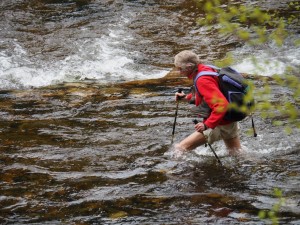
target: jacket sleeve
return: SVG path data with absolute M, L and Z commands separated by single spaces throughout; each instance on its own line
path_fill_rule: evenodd
M 187 101 L 191 101 L 191 100 L 193 96 L 191 93 L 189 94 L 187 94 L 186 97 Z
M 204 100 L 208 105 L 210 107 L 212 111 L 210 115 L 205 122 L 204 122 L 206 126 L 213 129 L 220 124 L 221 120 L 222 121 L 227 109 L 229 104 L 227 100 L 220 90 L 219 87 L 217 77 L 207 76 L 201 76 L 197 81 L 197 87 Z

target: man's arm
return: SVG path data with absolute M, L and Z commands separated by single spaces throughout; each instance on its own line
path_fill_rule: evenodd
M 213 129 L 214 128 L 222 121 L 227 109 L 229 104 L 227 100 L 220 90 L 219 87 L 217 77 L 206 76 L 202 76 L 197 80 L 197 84 L 196 84 L 200 93 L 203 97 L 204 100 L 212 110 L 211 114 L 210 115 L 204 123 L 206 126 Z

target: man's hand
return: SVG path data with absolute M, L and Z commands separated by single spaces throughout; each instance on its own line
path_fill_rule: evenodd
M 176 92 L 175 95 L 175 100 L 177 101 L 185 98 L 185 96 L 186 96 L 184 92 Z
M 204 123 L 200 122 L 195 125 L 195 130 L 199 132 L 203 133 L 203 131 L 207 129 L 207 128 Z

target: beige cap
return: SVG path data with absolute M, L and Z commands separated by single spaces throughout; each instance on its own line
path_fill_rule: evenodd
M 194 65 L 194 66 L 200 63 L 200 60 L 198 56 L 193 52 L 189 50 L 186 50 L 182 51 L 175 56 L 175 60 L 174 61 L 175 67 L 179 67 L 184 69 L 188 66 Z

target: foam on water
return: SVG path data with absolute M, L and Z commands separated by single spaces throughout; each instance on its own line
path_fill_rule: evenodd
M 274 43 L 267 44 L 264 46 L 262 46 L 258 49 L 252 46 L 246 45 L 240 48 L 236 49 L 233 53 L 236 59 L 240 59 L 233 67 L 237 70 L 243 73 L 254 74 L 265 76 L 271 76 L 277 74 L 282 75 L 290 68 L 297 72 L 300 65 L 300 45 L 296 45 L 296 40 L 300 38 L 299 35 L 290 36 L 282 46 L 278 46 Z
M 286 65 L 283 63 L 275 59 L 271 61 L 270 60 L 267 55 L 268 54 L 263 54 L 261 55 L 255 56 L 255 59 L 251 57 L 252 58 L 246 58 L 242 60 L 242 62 L 234 66 L 235 69 L 243 73 L 253 74 L 265 76 L 271 76 L 275 74 L 284 74 L 284 73 L 286 69 Z
M 0 89 L 7 89 L 45 86 L 58 83 L 88 79 L 95 79 L 101 82 L 115 82 L 129 80 L 156 78 L 164 76 L 169 71 L 149 65 L 142 65 L 135 63 L 134 59 L 139 57 L 141 53 L 137 52 L 129 52 L 122 46 L 123 42 L 132 38 L 129 34 L 117 28 L 110 30 L 108 35 L 104 35 L 98 38 L 91 38 L 83 40 L 79 40 L 74 43 L 74 54 L 68 56 L 61 60 L 55 61 L 45 61 L 32 59 L 24 48 L 15 40 L 13 41 L 14 49 L 10 54 L 4 51 L 0 52 Z

